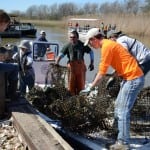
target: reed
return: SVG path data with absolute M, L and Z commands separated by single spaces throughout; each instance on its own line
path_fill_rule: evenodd
M 40 26 L 43 27 L 41 26 L 54 28 L 56 27 L 59 28 L 63 28 L 63 30 L 66 26 L 65 22 L 62 20 L 20 20 L 23 22 L 29 22 L 35 24 L 36 26 Z
M 110 25 L 116 24 L 117 28 L 117 30 L 121 30 L 126 33 L 131 35 L 142 36 L 149 36 L 150 34 L 150 19 L 148 13 L 147 15 L 143 14 L 134 15 L 132 14 L 106 14 L 108 15 L 95 16 L 97 15 L 83 16 L 77 16 L 79 17 L 96 18 L 100 18 L 105 25 L 112 24 Z M 66 29 L 68 24 L 67 22 L 68 22 L 66 18 L 65 19 L 59 20 L 58 21 L 54 20 L 21 20 L 25 22 L 30 22 L 36 25 L 37 26 L 47 26 L 53 28 L 57 28 Z
M 115 24 L 117 25 L 117 29 L 120 30 L 121 30 L 126 33 L 131 35 L 144 36 L 149 36 L 150 34 L 150 28 L 149 23 L 150 25 L 150 19 L 148 15 L 141 14 L 139 15 L 123 14 L 120 14 L 116 15 L 107 15 L 102 17 L 104 21 L 104 23 L 109 24 Z

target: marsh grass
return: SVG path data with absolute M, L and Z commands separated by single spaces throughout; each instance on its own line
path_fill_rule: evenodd
M 112 24 L 110 25 L 116 24 L 117 28 L 117 30 L 122 30 L 124 33 L 132 35 L 141 36 L 141 37 L 146 36 L 150 36 L 150 18 L 148 14 L 147 15 L 143 14 L 136 15 L 130 14 L 106 14 L 108 15 L 94 16 L 96 15 L 84 16 L 79 16 L 77 17 L 84 18 L 97 18 L 101 19 L 104 23 L 105 25 Z M 25 22 L 30 22 L 36 25 L 37 26 L 44 26 L 53 28 L 57 28 L 66 29 L 68 24 L 68 19 L 66 18 L 63 19 L 58 21 L 54 20 L 21 20 Z
M 29 22 L 35 24 L 37 26 L 44 27 L 42 26 L 46 27 L 57 28 L 55 27 L 59 28 L 62 28 L 63 30 L 66 26 L 65 21 L 63 20 L 57 20 L 59 21 L 55 20 L 21 20 L 24 22 Z
M 109 23 L 111 24 L 115 24 L 117 25 L 117 29 L 120 30 L 121 30 L 126 33 L 131 35 L 144 36 L 149 36 L 150 34 L 150 19 L 148 15 L 130 15 L 132 14 L 121 15 L 117 14 L 119 15 L 111 15 L 103 16 L 104 20 L 104 23 L 105 21 L 108 25 Z
M 53 28 L 58 28 L 61 30 L 62 30 L 66 31 L 68 24 L 68 18 L 74 17 L 83 18 L 97 18 L 101 19 L 102 23 L 103 21 L 105 25 L 111 24 L 112 25 L 116 24 L 117 28 L 117 30 L 121 30 L 122 31 L 126 34 L 130 36 L 132 36 L 142 41 L 148 45 L 149 46 L 150 46 L 149 42 L 150 30 L 150 19 L 149 14 L 140 14 L 136 15 L 132 14 L 109 14 L 105 15 L 100 15 L 98 16 L 94 15 L 76 16 L 70 16 L 61 20 L 20 20 L 26 22 L 30 22 L 36 25 L 41 27 L 43 26 Z

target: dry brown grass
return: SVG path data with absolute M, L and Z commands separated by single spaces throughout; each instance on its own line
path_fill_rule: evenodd
M 119 15 L 110 15 L 104 16 L 102 17 L 104 22 L 107 24 L 115 24 L 117 25 L 117 29 L 120 30 L 121 30 L 126 33 L 132 35 L 142 36 L 146 36 L 150 35 L 150 29 L 149 22 L 150 24 L 150 19 L 148 15 L 130 15 L 132 14 L 128 15 L 121 15 L 117 14 Z
M 64 29 L 66 25 L 64 21 L 58 20 L 59 21 L 55 20 L 20 20 L 23 22 L 29 22 L 35 24 L 37 26 L 51 27 L 55 28 L 55 27 L 59 28 L 57 27 L 62 28 Z
M 118 30 L 121 30 L 126 33 L 132 35 L 141 36 L 149 36 L 150 34 L 150 20 L 149 15 L 140 15 L 122 14 L 108 14 L 110 15 L 94 16 L 80 16 L 78 17 L 93 18 L 100 18 L 104 23 L 105 24 L 116 24 Z M 66 29 L 68 24 L 67 19 L 67 18 L 64 19 L 59 21 L 53 20 L 22 20 L 26 22 L 31 22 L 38 26 L 44 26 L 55 27 L 63 29 Z

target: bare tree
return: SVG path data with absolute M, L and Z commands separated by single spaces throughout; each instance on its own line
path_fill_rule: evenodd
M 59 14 L 58 13 L 58 5 L 56 3 L 54 4 L 49 7 L 50 13 L 50 18 L 52 19 L 56 19 L 56 20 L 61 18 Z
M 78 10 L 78 7 L 73 3 L 66 3 L 59 5 L 58 12 L 60 16 L 66 16 L 73 15 L 77 14 Z
M 38 13 L 38 6 L 34 5 L 30 6 L 26 11 L 26 16 L 29 18 L 36 18 Z
M 83 10 L 84 14 L 96 14 L 98 11 L 98 4 L 94 3 L 87 3 L 83 6 Z
M 80 6 L 76 4 L 71 2 L 69 3 L 64 3 L 57 5 L 56 3 L 52 5 L 48 6 L 49 5 L 42 5 L 38 6 L 34 5 L 29 7 L 23 15 L 29 18 L 44 19 L 52 18 L 53 19 L 61 19 L 62 17 L 66 17 L 72 15 L 94 14 L 123 14 L 127 13 L 132 14 L 130 13 L 136 14 L 138 13 L 140 6 L 140 0 L 126 0 L 122 1 L 116 0 L 116 1 L 111 3 L 105 2 L 103 4 L 93 3 L 86 3 L 82 6 Z M 145 0 L 145 6 L 142 7 L 142 11 L 146 11 L 145 12 L 150 10 L 150 0 Z M 22 15 L 23 13 L 20 15 Z
M 150 0 L 145 0 L 145 2 L 144 6 L 141 7 L 141 10 L 145 13 L 146 13 L 150 12 Z
M 123 13 L 124 11 L 123 5 L 117 1 L 114 1 L 116 2 L 110 3 L 106 2 L 99 6 L 101 7 L 99 8 L 101 13 L 104 14 L 109 14 L 112 13 L 110 14 L 114 13 L 115 14 L 119 13 Z
M 125 3 L 126 12 L 128 13 L 132 13 L 136 15 L 139 10 L 139 0 L 126 0 Z
M 38 8 L 38 14 L 37 15 L 39 19 L 43 19 L 47 18 L 49 13 L 49 9 L 47 5 L 40 5 Z

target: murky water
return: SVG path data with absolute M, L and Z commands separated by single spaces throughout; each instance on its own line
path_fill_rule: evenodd
M 58 43 L 60 47 L 60 51 L 62 47 L 66 42 L 67 44 L 68 38 L 67 29 L 60 29 L 56 28 L 42 27 L 37 27 L 38 31 L 37 32 L 37 36 L 39 36 L 40 32 L 40 30 L 45 30 L 47 39 L 49 42 Z M 95 59 L 94 64 L 95 68 L 94 71 L 91 71 L 87 70 L 87 82 L 91 82 L 94 78 L 97 72 L 98 67 L 100 58 L 100 54 L 98 50 L 97 52 L 96 49 L 94 52 L 95 56 L 94 54 Z M 7 43 L 12 43 L 19 44 L 19 42 L 23 39 L 36 40 L 33 38 L 16 38 L 18 39 L 12 38 L 4 38 L 3 37 L 2 42 L 3 45 Z M 150 47 L 150 43 L 149 42 L 148 37 L 144 38 L 145 37 L 141 38 L 136 37 L 134 38 L 138 39 L 144 43 L 149 47 Z M 149 72 L 145 78 L 146 79 L 145 82 L 145 86 L 149 86 L 150 84 L 150 74 Z M 90 62 L 89 59 L 90 61 L 89 55 L 86 54 L 85 57 L 85 61 L 87 66 L 87 68 Z M 60 61 L 60 64 L 64 66 L 65 66 L 67 62 L 67 58 L 66 57 Z M 111 71 L 111 69 L 108 70 Z

